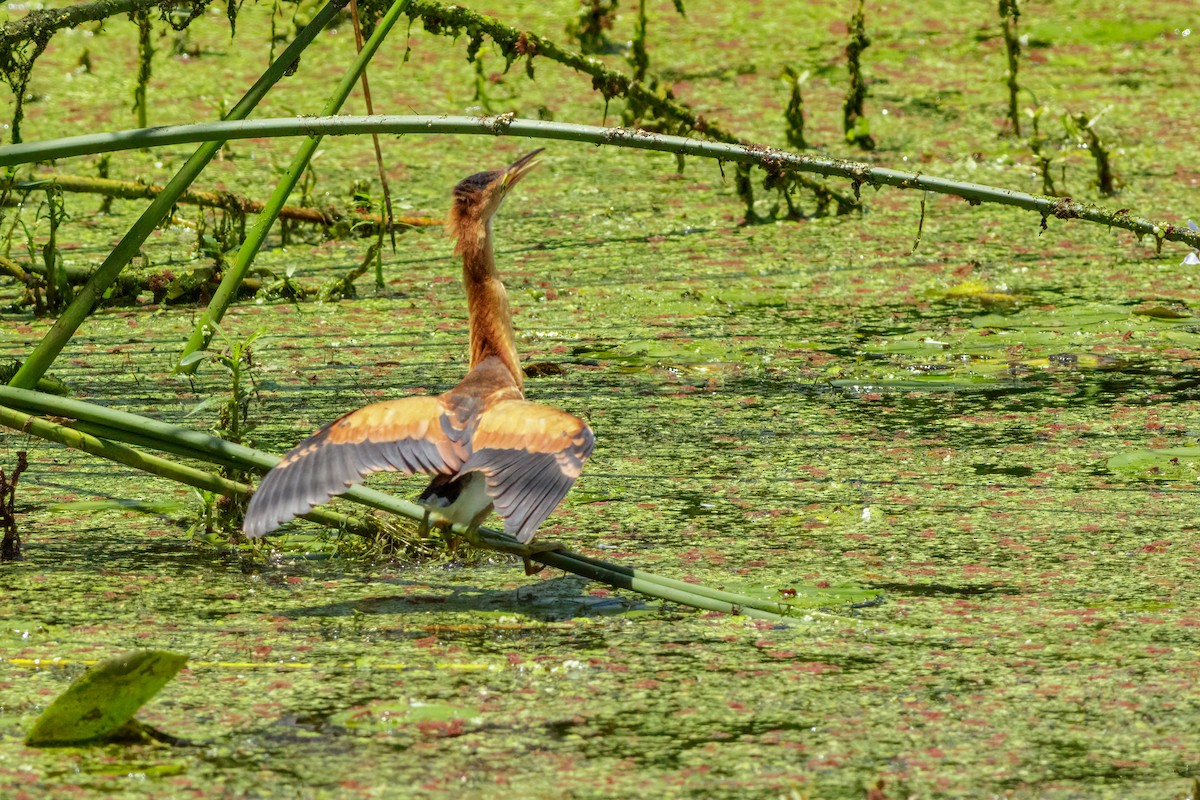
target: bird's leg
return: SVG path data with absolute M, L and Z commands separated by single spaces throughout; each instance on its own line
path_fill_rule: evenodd
M 432 510 L 430 506 L 425 506 L 423 516 L 418 526 L 418 537 L 422 539 L 426 539 L 431 535 L 434 524 L 431 515 Z M 446 544 L 448 554 L 452 557 L 456 555 L 457 547 L 457 538 L 452 536 L 444 536 L 443 538 Z
M 479 530 L 484 520 L 492 513 L 490 507 L 475 517 L 466 528 L 463 537 L 472 545 L 477 548 L 509 553 L 522 557 L 527 575 L 534 575 L 545 567 L 534 565 L 529 558 L 541 553 L 565 549 L 563 544 L 553 541 L 532 542 L 523 544 L 504 540 L 484 540 L 480 535 Z

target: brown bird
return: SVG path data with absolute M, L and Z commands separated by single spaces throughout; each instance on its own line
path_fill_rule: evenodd
M 444 522 L 467 525 L 470 539 L 478 545 L 477 528 L 494 508 L 504 522 L 504 529 L 522 544 L 508 549 L 523 555 L 558 547 L 528 545 L 540 525 L 568 493 L 595 444 L 592 432 L 581 419 L 564 411 L 524 400 L 522 369 L 516 351 L 507 294 L 495 266 L 491 220 L 510 190 L 537 164 L 538 149 L 522 157 L 506 169 L 472 175 L 455 186 L 448 228 L 461 258 L 469 312 L 469 372 L 461 383 L 440 396 L 416 396 L 373 404 L 350 413 L 329 424 L 295 447 L 266 475 L 249 503 L 243 529 L 249 537 L 259 537 L 348 489 L 373 472 L 385 470 L 432 475 L 432 480 L 418 501 L 438 511 Z

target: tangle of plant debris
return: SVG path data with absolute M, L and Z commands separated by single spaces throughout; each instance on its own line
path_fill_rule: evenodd
M 15 100 L 12 127 L 12 143 L 19 143 L 24 100 L 34 64 L 58 31 L 119 15 L 149 14 L 151 9 L 158 8 L 160 18 L 177 30 L 183 30 L 202 14 L 214 0 L 94 0 L 65 8 L 35 10 L 18 19 L 7 22 L 0 29 L 0 78 L 13 91 Z M 227 9 L 232 32 L 238 4 L 230 0 Z
M 605 66 L 601 61 L 565 49 L 554 42 L 533 32 L 517 30 L 494 19 L 460 6 L 449 6 L 430 0 L 413 0 L 406 13 L 413 19 L 420 19 L 428 32 L 457 38 L 468 36 L 467 59 L 473 62 L 486 37 L 492 40 L 505 58 L 506 72 L 519 58 L 526 58 L 526 73 L 531 75 L 534 57 L 543 57 L 591 77 L 593 89 L 603 96 L 606 104 L 614 98 L 623 98 L 643 117 L 651 117 L 663 132 L 682 136 L 694 131 L 716 141 L 732 144 L 748 144 L 723 127 L 675 100 L 669 91 L 634 80 Z M 857 202 L 804 175 L 789 175 L 789 180 L 823 198 L 832 198 L 841 214 L 857 206 Z M 378 4 L 385 0 L 369 0 Z

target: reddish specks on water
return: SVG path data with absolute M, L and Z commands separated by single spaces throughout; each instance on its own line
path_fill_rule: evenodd
M 1189 455 L 1200 419 L 1191 367 L 1200 360 L 1195 321 L 1133 314 L 1138 305 L 1196 307 L 1200 295 L 1178 264 L 1186 250 L 1057 219 L 1039 236 L 1036 216 L 930 196 L 921 246 L 911 254 L 919 199 L 898 189 L 864 193 L 866 215 L 732 228 L 741 211 L 715 165 L 689 158 L 683 182 L 663 156 L 556 143 L 548 163 L 507 201 L 495 228 L 522 349 L 562 368 L 526 383 L 531 398 L 586 416 L 598 434 L 596 455 L 542 538 L 679 579 L 845 614 L 845 621 L 759 627 L 725 614 L 697 614 L 569 577 L 525 578 L 512 563 L 375 564 L 297 527 L 263 551 L 224 551 L 186 541 L 201 501 L 163 481 L 14 435 L 36 466 L 18 497 L 28 560 L 4 567 L 0 653 L 70 663 L 53 669 L 0 661 L 0 794 L 305 794 L 318 784 L 355 797 L 425 785 L 427 795 L 635 796 L 653 784 L 670 796 L 955 797 L 1185 797 L 1196 732 L 1195 497 L 1200 455 Z M 377 298 L 367 275 L 355 301 L 238 306 L 222 326 L 238 339 L 261 327 L 250 415 L 256 446 L 279 453 L 318 425 L 370 399 L 443 391 L 461 375 L 466 330 L 457 265 L 438 231 L 404 233 L 384 264 L 387 292 Z M 1189 74 L 1188 3 L 1122 12 L 1087 4 L 1065 16 L 1050 6 L 1021 17 L 1040 64 L 1023 77 L 1045 103 L 1107 111 L 1097 124 L 1125 149 L 1116 160 L 1129 213 L 1181 221 L 1194 205 L 1195 116 L 1187 82 L 1132 92 L 1130 75 Z M 1027 143 L 997 137 L 1001 60 L 977 42 L 981 21 L 952 10 L 930 22 L 906 6 L 868 8 L 867 77 L 914 76 L 867 100 L 879 164 L 1030 190 Z M 819 63 L 840 63 L 847 9 L 758 5 L 756 24 L 736 5 L 714 4 L 648 30 L 653 68 L 676 76 L 692 101 L 751 141 L 781 142 L 779 65 L 809 46 Z M 215 368 L 180 386 L 168 357 L 194 325 L 195 308 L 142 306 L 94 314 L 54 367 L 81 397 L 205 429 L 216 413 L 189 409 L 229 388 Z M 170 646 L 197 662 L 149 707 L 155 726 L 206 747 L 41 752 L 20 747 L 21 733 L 85 660 L 140 646 Z M 132 54 L 128 23 L 106 24 L 98 74 L 63 80 L 79 50 L 65 44 L 39 60 L 25 136 L 40 139 L 121 126 L 129 85 L 109 73 Z M 499 139 L 406 136 L 388 158 L 394 200 L 436 217 L 456 179 L 497 162 Z M 192 118 L 226 89 L 202 82 L 257 77 L 253 46 L 229 46 L 228 27 L 206 17 L 188 33 L 206 54 L 185 65 L 156 59 L 156 83 L 198 87 L 183 94 L 154 89 L 156 124 Z M 461 46 L 412 28 L 413 61 L 371 78 L 377 93 L 439 114 L 469 107 L 473 74 Z M 274 238 L 255 264 L 317 286 L 361 262 L 363 242 L 296 238 L 283 249 Z M 594 120 L 602 111 L 586 84 L 539 57 L 537 80 L 504 78 L 520 114 L 544 105 L 559 120 Z M 241 142 L 200 186 L 266 197 L 295 143 Z M 109 218 L 72 204 L 67 258 L 97 264 L 137 215 L 136 203 L 120 200 Z M 370 140 L 341 137 L 323 143 L 315 201 L 373 173 Z M 834 70 L 810 75 L 804 93 L 815 142 L 837 155 L 843 78 Z M 195 254 L 195 230 L 166 228 L 145 249 L 150 268 L 181 274 L 209 262 Z M 263 114 L 313 113 L 329 87 L 303 71 L 307 58 Z M 180 156 L 166 151 L 115 156 L 115 175 L 164 181 Z M 178 508 L 162 513 L 60 507 L 67 501 L 170 496 Z M 6 312 L 7 353 L 22 358 L 45 327 L 26 312 Z M 1094 203 L 1088 153 L 1055 149 L 1072 194 Z M 555 38 L 559 11 L 518 5 L 499 17 Z M 266 41 L 267 13 L 244 6 L 238 41 Z M 322 59 L 352 55 L 352 36 L 322 36 Z M 1015 303 L 950 293 L 968 278 Z M 378 476 L 374 485 L 409 496 L 421 483 Z M 1108 460 L 1147 451 L 1127 470 Z M 755 186 L 762 215 L 775 199 Z

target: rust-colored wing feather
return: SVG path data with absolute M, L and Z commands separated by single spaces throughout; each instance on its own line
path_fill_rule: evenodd
M 495 404 L 479 416 L 471 430 L 470 447 L 472 452 L 460 472 L 479 471 L 486 476 L 488 494 L 493 500 L 496 512 L 504 519 L 505 531 L 525 544 L 532 539 L 538 527 L 563 499 L 574 483 L 594 445 L 593 433 L 582 420 L 564 411 L 522 400 L 506 400 Z
M 308 511 L 378 471 L 393 470 L 404 473 L 455 474 L 467 459 L 466 447 L 448 436 L 443 421 L 446 409 L 439 397 L 415 396 L 371 405 L 350 413 L 327 425 L 294 448 L 266 475 L 249 503 L 243 529 L 250 538 L 265 535 L 287 521 Z

